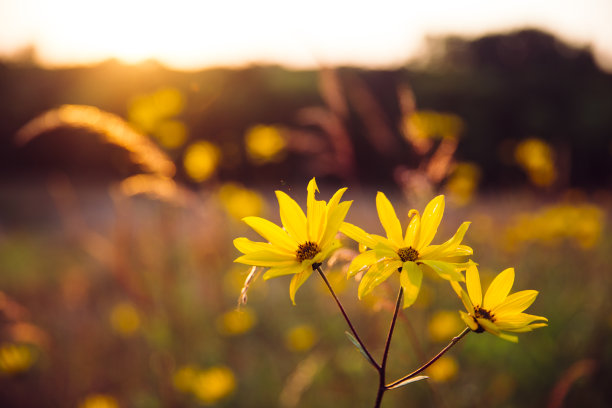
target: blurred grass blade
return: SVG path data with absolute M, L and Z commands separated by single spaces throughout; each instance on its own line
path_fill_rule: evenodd
M 345 333 L 350 341 L 351 341 L 360 352 L 372 365 L 378 369 L 378 368 L 377 364 L 373 361 L 363 348 L 359 342 L 352 334 L 347 331 L 345 331 Z
M 418 377 L 414 377 L 407 379 L 392 386 L 387 388 L 389 390 L 398 388 L 411 383 L 430 378 L 427 376 L 416 376 Z

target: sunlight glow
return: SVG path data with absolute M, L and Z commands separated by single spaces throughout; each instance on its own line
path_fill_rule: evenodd
M 506 31 L 527 26 L 542 28 L 578 45 L 591 44 L 600 60 L 612 63 L 612 26 L 607 21 L 612 12 L 612 2 L 604 0 L 587 0 L 578 7 L 568 0 L 556 1 L 552 0 L 501 2 L 433 0 L 429 2 L 400 2 L 392 0 L 382 0 L 377 3 L 358 1 L 333 1 L 289 2 L 278 0 L 216 2 L 185 0 L 177 0 L 171 3 L 151 0 L 109 0 L 102 3 L 62 0 L 50 2 L 39 0 L 5 0 L 0 5 L 0 55 L 13 55 L 29 45 L 34 45 L 39 59 L 49 66 L 94 62 L 114 57 L 133 64 L 154 57 L 171 67 L 192 68 L 214 65 L 240 65 L 256 62 L 268 62 L 303 67 L 324 64 L 354 64 L 377 66 L 399 64 L 418 53 L 425 36 L 453 33 L 472 36 L 494 31 Z

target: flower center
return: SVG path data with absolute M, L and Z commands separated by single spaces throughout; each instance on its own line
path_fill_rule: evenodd
M 312 259 L 320 252 L 320 248 L 315 242 L 308 241 L 303 244 L 300 244 L 296 252 L 296 257 L 299 262 L 306 260 Z
M 474 316 L 477 318 L 483 318 L 493 322 L 496 320 L 494 316 L 490 311 L 483 308 L 482 308 L 478 305 L 474 307 Z
M 494 314 L 490 311 L 486 309 L 482 308 L 478 305 L 477 304 L 474 308 L 474 313 L 472 317 L 474 321 L 478 326 L 477 333 L 480 333 L 484 331 L 484 328 L 478 323 L 477 318 L 482 318 L 490 321 L 493 322 L 496 320 Z
M 403 247 L 405 248 L 400 248 L 397 252 L 402 262 L 411 261 L 413 262 L 417 260 L 419 256 L 419 254 L 417 250 L 411 247 Z

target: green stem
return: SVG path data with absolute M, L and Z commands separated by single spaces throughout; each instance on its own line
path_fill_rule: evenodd
M 384 394 L 387 389 L 385 384 L 386 368 L 391 341 L 395 326 L 403 295 L 403 289 L 404 288 L 400 287 L 391 323 L 387 337 L 386 341 L 382 360 L 381 365 L 379 371 L 379 386 L 378 390 L 375 404 L 375 408 L 380 408 Z
M 394 387 L 402 382 L 414 377 L 426 369 L 434 363 L 448 351 L 468 333 L 472 330 L 467 326 L 462 332 L 451 340 L 451 342 L 436 355 L 426 363 L 411 373 L 387 385 L 386 384 L 386 389 Z
M 360 345 L 363 350 L 367 356 L 371 364 L 380 372 L 380 366 L 374 359 L 360 338 L 357 332 L 348 316 L 343 307 L 340 301 L 336 295 L 331 285 L 321 269 L 319 265 L 315 268 L 324 281 L 341 312 L 351 331 L 353 335 Z

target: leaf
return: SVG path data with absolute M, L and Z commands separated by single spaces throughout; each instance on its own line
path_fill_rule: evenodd
M 386 388 L 390 390 L 398 388 L 411 383 L 430 378 L 427 376 L 417 376 L 415 377 L 409 378 L 394 385 Z
M 360 352 L 374 367 L 378 368 L 378 365 L 371 358 L 359 342 L 352 334 L 347 331 L 345 331 L 345 333 L 351 342 Z

